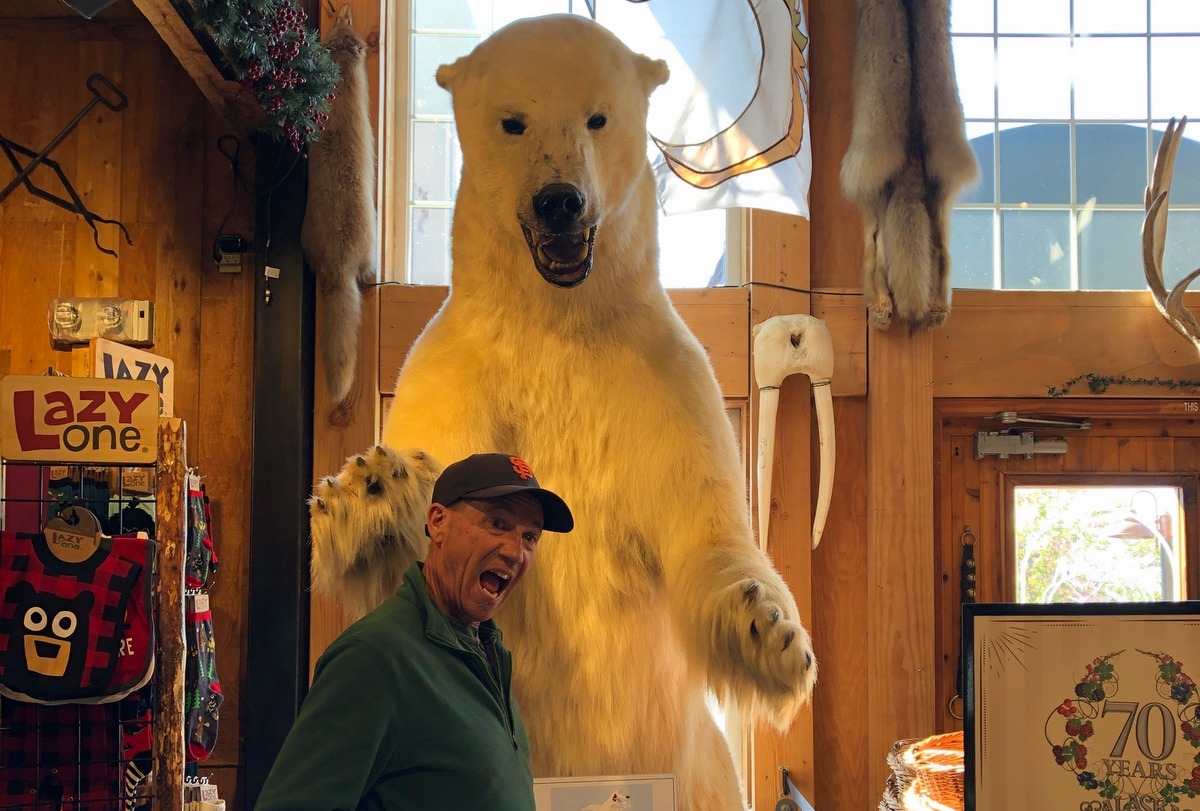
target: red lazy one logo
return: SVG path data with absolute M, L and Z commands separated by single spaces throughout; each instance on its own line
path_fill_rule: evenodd
M 0 383 L 0 403 L 4 418 L 0 426 L 0 454 L 11 460 L 100 462 L 109 463 L 135 462 L 144 464 L 157 456 L 158 390 L 153 382 L 143 381 L 7 375 Z

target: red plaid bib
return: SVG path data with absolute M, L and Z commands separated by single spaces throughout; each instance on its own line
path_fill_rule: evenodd
M 2 532 L 0 536 L 0 652 L 0 694 L 21 700 L 45 703 L 58 703 L 105 696 L 117 666 L 129 598 L 146 565 L 114 553 L 113 539 L 103 538 L 94 554 L 80 563 L 67 563 L 54 556 L 42 535 Z

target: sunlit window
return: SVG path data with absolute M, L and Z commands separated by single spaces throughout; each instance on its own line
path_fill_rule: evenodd
M 1014 488 L 1013 520 L 1015 538 L 1013 567 L 1016 603 L 1136 602 L 1184 599 L 1185 592 L 1181 490 L 1175 487 L 1083 486 L 1060 487 L 1018 486 Z
M 1200 83 L 1194 80 L 1200 47 L 1200 3 L 1195 0 L 956 0 L 952 5 L 953 54 L 969 139 L 981 168 L 981 182 L 961 195 L 952 216 L 953 287 L 989 289 L 1094 290 L 1145 289 L 1140 232 L 1144 211 L 1144 191 L 1163 129 L 1172 117 L 1200 118 Z M 1168 289 L 1200 261 L 1200 122 L 1186 130 L 1174 173 L 1164 269 Z
M 385 151 L 383 187 L 392 207 L 386 206 L 385 254 L 391 277 L 416 284 L 445 285 L 450 279 L 450 226 L 461 167 L 461 155 L 454 127 L 450 95 L 433 80 L 438 67 L 470 52 L 484 37 L 516 18 L 564 12 L 590 17 L 584 0 L 410 0 L 386 5 L 393 45 L 387 70 L 388 100 L 396 106 L 388 112 L 389 136 Z M 719 210 L 659 217 L 660 275 L 665 287 L 705 287 L 739 283 L 742 275 L 737 250 L 727 259 L 726 242 L 740 243 L 740 220 L 735 212 Z

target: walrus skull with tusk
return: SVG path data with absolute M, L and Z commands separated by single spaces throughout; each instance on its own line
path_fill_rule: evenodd
M 816 548 L 822 535 L 831 497 L 835 462 L 834 418 L 830 382 L 834 365 L 834 358 L 830 333 L 824 321 L 808 315 L 777 315 L 753 327 L 753 355 L 756 382 L 759 388 L 758 488 L 759 546 L 766 551 L 779 396 L 779 390 L 784 378 L 800 372 L 810 378 L 818 421 L 820 460 L 818 497 L 813 519 L 812 547 Z

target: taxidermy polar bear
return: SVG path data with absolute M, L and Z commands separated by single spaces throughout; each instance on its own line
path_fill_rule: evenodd
M 441 464 L 484 451 L 518 454 L 572 507 L 575 532 L 542 538 L 536 564 L 496 617 L 514 654 L 514 685 L 531 739 L 536 776 L 676 773 L 682 810 L 725 811 L 742 807 L 733 760 L 704 702 L 707 687 L 753 716 L 785 726 L 811 690 L 817 668 L 794 598 L 752 536 L 741 457 L 706 353 L 678 316 L 659 282 L 655 185 L 646 156 L 648 97 L 669 76 L 666 64 L 632 52 L 604 28 L 580 17 L 561 15 L 516 21 L 482 42 L 471 54 L 439 69 L 436 81 L 451 92 L 464 161 L 453 221 L 451 294 L 412 348 L 401 370 L 380 446 L 348 461 L 343 472 L 318 484 L 311 502 L 315 587 L 339 594 L 352 613 L 361 614 L 392 593 L 406 564 L 424 554 L 424 515 Z

